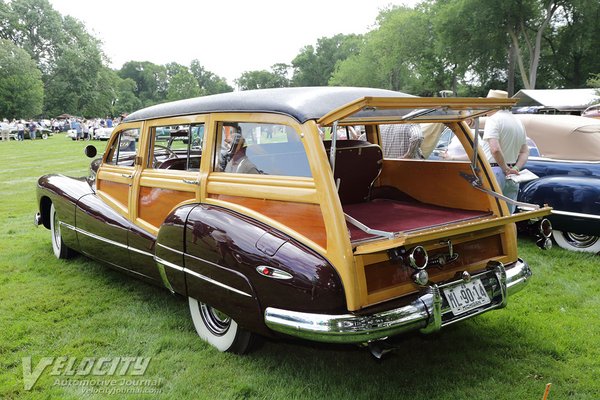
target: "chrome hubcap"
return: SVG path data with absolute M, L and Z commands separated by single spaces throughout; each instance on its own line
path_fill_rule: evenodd
M 586 248 L 591 246 L 595 244 L 600 238 L 600 237 L 582 234 L 578 234 L 569 232 L 564 232 L 564 237 L 569 243 L 575 247 L 580 248 Z
M 200 313 L 205 324 L 209 331 L 213 334 L 217 336 L 221 336 L 225 334 L 229 329 L 231 325 L 231 318 L 222 312 L 216 309 L 205 304 L 200 303 Z

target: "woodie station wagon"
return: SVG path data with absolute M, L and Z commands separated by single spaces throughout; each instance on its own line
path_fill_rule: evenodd
M 87 179 L 48 174 L 39 179 L 37 223 L 51 230 L 53 252 L 61 259 L 77 252 L 187 297 L 197 334 L 221 351 L 245 353 L 258 335 L 272 337 L 287 335 L 322 342 L 368 344 L 408 331 L 435 332 L 444 326 L 507 305 L 508 297 L 522 288 L 532 274 L 527 262 L 518 258 L 515 221 L 536 220 L 543 238 L 550 236 L 550 227 L 541 219 L 550 209 L 521 203 L 522 213 L 510 215 L 490 167 L 465 121 L 493 110 L 512 106 L 512 99 L 420 98 L 382 89 L 318 87 L 277 89 L 229 93 L 157 105 L 132 113 L 114 131 L 101 158 L 93 162 Z M 381 125 L 415 123 L 425 132 L 439 132 L 448 127 L 458 136 L 471 160 L 462 162 L 394 158 L 382 153 Z M 95 156 L 95 149 L 87 147 L 88 156 Z

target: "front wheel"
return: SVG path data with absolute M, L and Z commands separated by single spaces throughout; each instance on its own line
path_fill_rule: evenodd
M 61 233 L 60 223 L 53 203 L 50 209 L 50 218 L 51 238 L 53 251 L 55 256 L 59 259 L 66 259 L 72 257 L 73 251 L 69 247 L 64 244 Z
M 600 236 L 595 236 L 555 230 L 553 232 L 553 237 L 559 247 L 567 250 L 576 251 L 596 253 L 600 253 Z
M 211 345 L 223 352 L 229 352 L 237 354 L 244 354 L 250 351 L 257 336 L 239 327 L 237 323 L 227 315 L 216 309 L 189 296 L 189 303 L 190 311 L 194 325 L 199 336 Z

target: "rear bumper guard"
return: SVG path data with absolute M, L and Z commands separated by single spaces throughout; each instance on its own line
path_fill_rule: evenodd
M 490 303 L 458 316 L 453 315 L 447 302 L 442 294 L 442 289 L 461 282 L 457 280 L 440 285 L 433 285 L 426 287 L 420 297 L 409 304 L 401 307 L 369 315 L 355 315 L 351 314 L 333 315 L 306 313 L 269 307 L 265 311 L 265 323 L 272 330 L 292 336 L 314 341 L 336 343 L 365 343 L 410 331 L 419 330 L 424 333 L 433 333 L 445 326 L 474 316 L 490 310 L 505 307 L 507 303 L 507 298 L 523 288 L 532 274 L 528 264 L 519 258 L 517 261 L 506 266 L 499 262 L 490 261 L 485 271 L 470 277 L 480 278 L 491 300 Z

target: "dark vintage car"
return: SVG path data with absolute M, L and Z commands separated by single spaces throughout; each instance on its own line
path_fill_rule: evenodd
M 549 218 L 554 226 L 553 237 L 558 245 L 564 249 L 600 253 L 600 120 L 570 115 L 517 115 L 526 128 L 528 136 L 534 140 L 539 151 L 539 156 L 531 156 L 525 167 L 541 178 L 521 186 L 519 200 L 537 204 L 547 204 L 553 207 L 552 214 Z
M 48 174 L 39 179 L 37 193 L 39 209 L 35 222 L 51 230 L 52 251 L 60 259 L 77 252 L 188 297 L 192 319 L 199 335 L 221 351 L 246 353 L 257 336 L 291 336 L 322 342 L 368 344 L 373 348 L 388 337 L 415 330 L 431 334 L 442 327 L 506 305 L 510 296 L 524 287 L 532 273 L 528 264 L 518 257 L 515 222 L 536 218 L 546 239 L 551 233 L 542 219 L 551 209 L 531 204 L 531 211 L 511 216 L 487 161 L 474 150 L 473 137 L 464 120 L 514 104 L 506 99 L 419 98 L 381 89 L 331 87 L 274 89 L 229 93 L 152 106 L 129 115 L 114 131 L 100 160 L 94 161 L 87 179 Z M 407 124 L 448 126 L 460 139 L 472 160 L 455 163 L 394 157 L 382 141 L 381 123 L 403 128 Z M 167 133 L 187 140 L 164 140 Z M 385 140 L 400 139 L 401 130 Z M 88 155 L 95 156 L 94 147 L 87 146 Z

